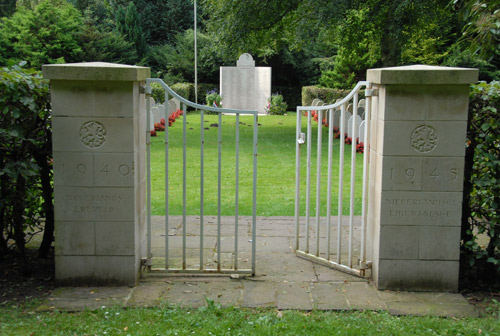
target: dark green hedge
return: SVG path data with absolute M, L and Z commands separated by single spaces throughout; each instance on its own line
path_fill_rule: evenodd
M 183 97 L 193 102 L 195 101 L 195 96 L 194 83 L 176 83 L 170 87 L 177 93 Z M 207 103 L 205 98 L 208 91 L 215 89 L 219 89 L 219 84 L 202 83 L 198 83 L 198 103 L 204 105 Z
M 302 106 L 309 106 L 315 98 L 321 99 L 324 102 L 329 104 L 334 102 L 338 99 L 344 98 L 350 91 L 350 90 L 333 89 L 329 88 L 324 88 L 313 86 L 306 86 L 302 88 Z

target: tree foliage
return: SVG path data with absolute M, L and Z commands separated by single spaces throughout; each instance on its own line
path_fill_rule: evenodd
M 104 25 L 97 24 L 99 19 L 89 7 L 85 11 L 83 23 L 78 34 L 78 39 L 79 43 L 82 47 L 82 52 L 80 56 L 81 60 L 88 62 L 93 61 L 110 62 L 132 64 L 137 60 L 137 53 L 132 42 L 127 42 L 122 35 Z
M 51 177 L 52 172 L 50 164 L 52 153 L 48 82 L 42 79 L 40 74 L 31 70 L 24 70 L 18 65 L 8 68 L 1 68 L 0 73 L 0 109 L 1 113 L 0 126 L 0 256 L 5 255 L 10 247 L 14 246 L 21 255 L 25 252 L 26 234 L 35 232 L 44 229 L 44 238 L 40 250 L 41 257 L 47 257 L 53 240 L 54 224 Z
M 492 281 L 500 276 L 500 82 L 496 81 L 489 84 L 483 82 L 473 86 L 469 111 L 468 136 L 468 146 L 466 152 L 466 162 L 462 222 L 462 251 L 464 256 L 463 261 L 469 266 L 479 266 L 479 272 L 473 276 L 488 281 Z
M 73 62 L 80 60 L 81 49 L 77 39 L 77 34 L 81 21 L 81 15 L 75 8 L 63 0 L 43 0 L 33 8 L 21 7 L 9 18 L 3 18 L 0 24 L 0 60 L 1 64 L 7 64 L 7 60 L 13 60 L 17 63 L 24 60 L 28 61 L 31 66 L 38 68 L 47 63 Z
M 130 2 L 127 7 L 120 7 L 116 10 L 115 15 L 116 24 L 117 30 L 126 40 L 132 43 L 135 47 L 136 52 L 139 58 L 141 58 L 145 56 L 147 49 L 146 41 L 142 29 L 140 22 L 141 22 L 141 18 L 133 2 Z

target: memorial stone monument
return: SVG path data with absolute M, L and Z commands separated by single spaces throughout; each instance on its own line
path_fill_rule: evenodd
M 372 127 L 370 146 L 370 185 L 367 242 L 367 254 L 372 263 L 372 278 L 378 289 L 437 291 L 458 291 L 462 196 L 469 88 L 470 83 L 477 82 L 478 69 L 468 69 L 415 65 L 399 67 L 368 70 L 367 77 L 379 94 L 373 98 Z
M 145 95 L 141 93 L 141 87 L 150 73 L 150 68 L 96 62 L 90 63 L 43 65 L 43 76 L 51 81 L 54 175 L 55 243 L 56 280 L 59 284 L 82 285 L 98 285 L 105 284 L 134 286 L 138 280 L 142 257 L 145 257 L 146 227 L 146 167 L 145 163 L 146 133 Z
M 266 108 L 268 104 L 268 100 L 271 96 L 271 67 L 255 67 L 255 62 L 250 54 L 244 53 L 239 57 L 236 67 L 220 67 L 220 84 L 223 108 L 232 109 L 256 110 L 261 114 L 266 113 Z

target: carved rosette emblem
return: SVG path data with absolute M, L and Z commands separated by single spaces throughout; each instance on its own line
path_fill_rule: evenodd
M 432 127 L 428 125 L 423 125 L 414 129 L 410 137 L 411 141 L 411 146 L 417 151 L 421 153 L 426 153 L 430 152 L 435 149 L 438 143 L 438 136 L 436 130 Z
M 99 148 L 105 143 L 106 139 L 106 130 L 104 126 L 100 123 L 96 121 L 88 121 L 81 126 L 80 131 L 80 138 L 82 143 L 87 147 L 93 149 Z

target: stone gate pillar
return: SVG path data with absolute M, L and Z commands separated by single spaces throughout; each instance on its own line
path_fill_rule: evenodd
M 56 281 L 61 284 L 94 284 L 135 285 L 138 279 L 141 259 L 145 254 L 146 220 L 145 198 L 146 194 L 145 145 L 146 129 L 145 97 L 139 88 L 150 74 L 150 68 L 104 63 L 78 63 L 78 64 L 43 65 L 43 74 L 51 83 L 54 172 L 54 196 L 56 235 Z
M 463 179 L 469 85 L 477 81 L 479 72 L 475 69 L 468 69 L 416 65 L 368 70 L 367 78 L 378 91 L 378 97 L 373 97 L 372 138 L 370 153 L 370 185 L 367 242 L 367 253 L 372 262 L 372 277 L 378 289 L 391 289 L 437 291 L 458 291 L 460 233 Z

